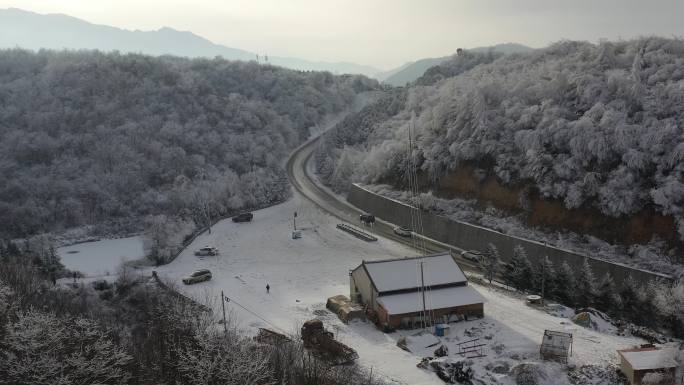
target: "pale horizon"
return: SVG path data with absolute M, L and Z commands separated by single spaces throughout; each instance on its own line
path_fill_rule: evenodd
M 550 4 L 544 1 L 530 0 L 513 3 L 501 0 L 484 2 L 468 1 L 430 0 L 421 2 L 380 0 L 371 2 L 295 0 L 286 3 L 275 0 L 253 2 L 208 0 L 184 1 L 149 0 L 144 2 L 128 0 L 112 1 L 64 0 L 59 2 L 36 0 L 0 0 L 0 8 L 15 8 L 43 14 L 52 13 L 64 14 L 95 24 L 106 25 L 129 30 L 157 30 L 163 27 L 192 32 L 217 44 L 271 56 L 293 57 L 314 61 L 358 63 L 386 70 L 423 58 L 451 55 L 460 47 L 469 48 L 506 43 L 517 43 L 536 48 L 564 39 L 596 42 L 602 39 L 616 40 L 655 35 L 668 37 L 684 35 L 684 25 L 679 20 L 679 15 L 684 14 L 684 2 L 666 0 L 643 3 L 636 1 L 577 1 L 570 4 Z

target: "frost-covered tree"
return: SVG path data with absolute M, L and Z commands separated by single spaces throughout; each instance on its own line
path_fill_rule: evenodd
M 684 144 L 681 103 L 684 93 L 680 85 L 684 66 L 684 40 L 651 37 L 628 41 L 592 43 L 563 41 L 526 54 L 500 56 L 458 55 L 431 69 L 413 85 L 402 90 L 404 103 L 391 104 L 385 99 L 374 104 L 329 132 L 318 150 L 336 160 L 343 145 L 359 150 L 359 174 L 352 175 L 352 181 L 381 181 L 401 187 L 406 184 L 402 176 L 408 139 L 407 129 L 415 113 L 415 155 L 426 181 L 437 181 L 463 164 L 487 169 L 504 184 L 529 187 L 542 198 L 559 200 L 569 209 L 596 208 L 606 216 L 622 218 L 649 209 L 675 218 L 681 237 L 684 241 Z
M 541 262 L 532 265 L 532 284 L 531 288 L 534 292 L 543 293 L 546 298 L 552 296 L 555 291 L 555 283 L 556 272 L 553 264 L 546 255 Z
M 532 288 L 533 270 L 525 249 L 520 245 L 516 245 L 513 251 L 513 255 L 510 261 L 504 266 L 503 274 L 505 281 L 517 289 L 523 291 L 528 290 Z
M 484 254 L 480 260 L 480 267 L 484 274 L 484 276 L 489 282 L 491 284 L 493 280 L 499 272 L 501 262 L 498 250 L 494 244 L 489 243 L 486 250 Z
M 264 353 L 232 331 L 226 335 L 212 326 L 211 329 L 199 330 L 195 337 L 195 344 L 177 347 L 178 361 L 178 370 L 182 376 L 183 383 L 195 385 L 211 385 L 215 384 L 238 385 L 259 385 L 270 382 L 270 373 Z
M 684 282 L 677 281 L 669 284 L 663 283 L 657 285 L 653 302 L 665 321 L 668 327 L 678 335 L 684 335 Z
M 627 319 L 632 319 L 634 322 L 641 323 L 643 319 L 643 312 L 641 308 L 642 303 L 641 302 L 643 294 L 643 288 L 630 274 L 623 282 L 619 294 L 622 301 L 621 316 Z
M 283 164 L 289 153 L 310 135 L 309 128 L 323 122 L 325 117 L 341 112 L 351 106 L 356 94 L 377 87 L 377 82 L 356 76 L 335 76 L 325 73 L 294 71 L 268 65 L 212 59 L 193 59 L 84 51 L 56 52 L 44 50 L 34 52 L 12 49 L 0 51 L 0 101 L 0 178 L 3 182 L 0 188 L 0 234 L 11 238 L 28 236 L 47 231 L 114 220 L 127 221 L 157 214 L 174 215 L 185 209 L 205 226 L 208 211 L 224 214 L 229 210 L 268 204 L 287 196 L 286 175 Z M 204 185 L 201 190 L 183 189 L 176 185 L 178 178 L 188 180 L 188 186 Z
M 617 314 L 617 312 L 622 306 L 622 301 L 617 287 L 610 273 L 606 273 L 597 283 L 596 290 L 595 305 L 598 309 L 611 314 Z
M 53 383 L 70 383 L 127 384 L 131 376 L 128 368 L 132 358 L 111 341 L 104 330 L 90 320 L 82 318 L 58 318 L 53 315 L 34 311 L 18 314 L 17 320 L 7 327 L 4 337 L 0 343 L 0 384 L 23 385 Z
M 54 240 L 47 234 L 38 234 L 27 239 L 25 253 L 32 256 L 34 264 L 40 267 L 42 272 L 47 275 L 55 276 L 57 272 L 63 269 L 60 259 L 57 253 Z
M 576 276 L 576 298 L 575 296 L 576 304 L 580 307 L 589 307 L 594 305 L 597 293 L 596 282 L 591 266 L 585 257 L 581 268 Z
M 193 229 L 192 224 L 188 222 L 175 217 L 168 217 L 165 215 L 148 216 L 145 221 L 146 227 L 143 238 L 143 244 L 146 254 L 151 261 L 158 265 L 166 263 L 171 260 L 174 255 L 182 245 L 184 237 L 191 233 Z
M 575 305 L 577 282 L 575 278 L 575 274 L 573 270 L 567 262 L 563 261 L 558 270 L 553 284 L 554 290 L 553 295 L 563 303 L 570 306 Z

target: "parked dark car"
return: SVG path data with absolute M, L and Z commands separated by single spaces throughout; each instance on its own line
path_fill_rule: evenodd
M 242 213 L 238 215 L 231 218 L 233 222 L 237 222 L 235 223 L 242 222 L 250 222 L 253 218 L 253 214 L 250 212 L 246 213 Z
M 371 224 L 375 223 L 375 216 L 370 214 L 361 214 L 360 217 L 360 221 L 366 224 Z
M 210 280 L 212 276 L 211 272 L 207 269 L 202 269 L 194 272 L 188 276 L 184 277 L 181 281 L 185 284 L 192 284 Z

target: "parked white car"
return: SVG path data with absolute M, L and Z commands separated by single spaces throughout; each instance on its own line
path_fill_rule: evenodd
M 194 254 L 197 256 L 213 256 L 218 255 L 219 251 L 216 247 L 206 246 L 196 250 Z
M 460 253 L 461 257 L 472 262 L 480 264 L 484 255 L 484 254 L 476 250 L 467 250 Z
M 396 234 L 403 237 L 411 237 L 413 232 L 412 231 L 412 230 L 406 227 L 399 226 L 394 228 L 393 231 Z

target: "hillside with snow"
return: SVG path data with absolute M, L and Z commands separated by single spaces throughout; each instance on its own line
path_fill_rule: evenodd
M 403 86 L 414 81 L 423 76 L 428 69 L 453 59 L 451 56 L 434 58 L 424 58 L 413 62 L 407 63 L 395 69 L 374 76 L 385 83 L 394 86 Z M 487 47 L 480 47 L 468 49 L 469 52 L 486 53 L 490 52 L 497 55 L 529 52 L 534 49 L 521 44 L 511 43 L 505 43 Z
M 199 228 L 207 223 L 209 217 L 283 200 L 290 193 L 282 163 L 290 152 L 310 135 L 309 131 L 330 116 L 349 109 L 357 93 L 377 86 L 377 82 L 361 76 L 336 76 L 323 72 L 301 72 L 268 65 L 216 59 L 190 59 L 87 51 L 75 52 L 14 50 L 0 50 L 0 173 L 3 183 L 0 187 L 0 236 L 9 238 L 88 225 L 104 225 L 112 229 L 111 222 L 131 221 L 120 231 L 125 234 L 140 229 L 142 223 L 129 220 L 149 215 L 167 215 L 192 220 Z
M 414 156 L 426 190 L 439 188 L 440 180 L 450 177 L 461 168 L 468 167 L 483 180 L 489 178 L 502 188 L 519 189 L 536 199 L 559 202 L 568 212 L 582 210 L 626 222 L 645 211 L 672 221 L 670 245 L 675 246 L 684 239 L 684 118 L 681 107 L 684 100 L 684 41 L 676 39 L 646 38 L 629 41 L 592 43 L 565 41 L 529 53 L 495 57 L 466 51 L 431 69 L 411 87 L 388 96 L 398 108 L 389 118 L 371 118 L 379 116 L 371 105 L 357 117 L 343 122 L 325 138 L 317 153 L 318 170 L 326 182 L 339 188 L 351 181 L 390 183 L 400 188 L 405 185 L 409 125 L 414 131 Z M 356 118 L 355 128 L 349 123 Z

